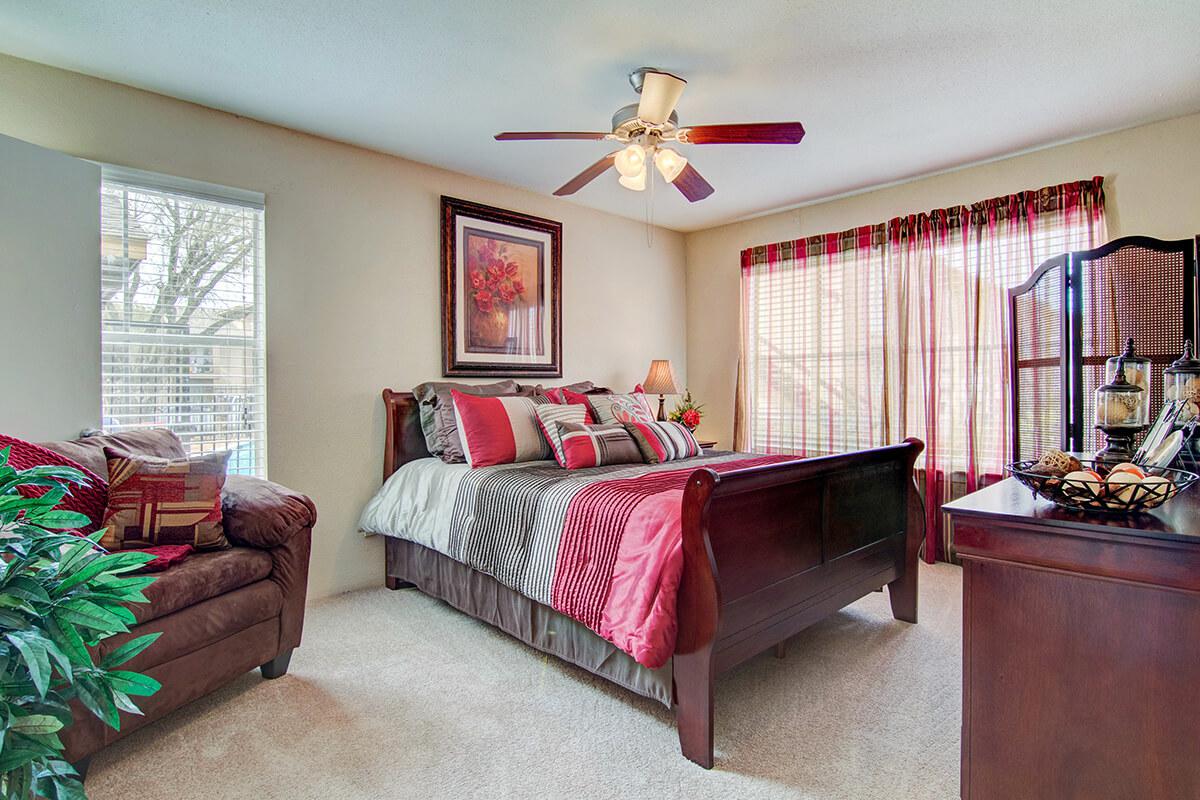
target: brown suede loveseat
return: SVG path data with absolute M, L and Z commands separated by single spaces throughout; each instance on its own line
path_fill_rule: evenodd
M 312 530 L 317 515 L 310 498 L 268 481 L 246 476 L 228 475 L 222 497 L 224 527 L 231 549 L 196 553 L 156 575 L 157 580 L 144 592 L 150 602 L 130 606 L 139 624 L 128 634 L 104 640 L 97 647 L 97 660 L 134 636 L 161 631 L 160 639 L 121 668 L 147 673 L 163 685 L 155 696 L 136 699 L 145 716 L 122 714 L 120 731 L 114 731 L 81 708 L 76 708 L 75 723 L 62 734 L 68 757 L 83 773 L 92 754 L 135 730 L 216 689 L 258 666 L 264 678 L 277 678 L 286 672 L 292 651 L 301 642 Z M 145 430 L 42 444 L 85 466 L 106 478 L 105 445 L 133 453 L 170 458 L 185 457 L 179 438 L 167 430 Z

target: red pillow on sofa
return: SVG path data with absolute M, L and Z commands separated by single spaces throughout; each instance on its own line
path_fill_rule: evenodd
M 0 450 L 11 446 L 7 464 L 17 470 L 24 470 L 39 466 L 64 466 L 79 470 L 87 481 L 87 485 L 67 484 L 68 493 L 59 505 L 60 509 L 85 514 L 92 522 L 78 532 L 88 534 L 99 529 L 107 501 L 107 481 L 82 465 L 50 449 L 13 437 L 0 434 Z M 41 497 L 50 487 L 23 487 L 20 491 L 25 497 Z

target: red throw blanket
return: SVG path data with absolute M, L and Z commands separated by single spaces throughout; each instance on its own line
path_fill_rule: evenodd
M 661 667 L 672 656 L 677 631 L 676 602 L 683 564 L 681 524 L 682 496 L 687 481 L 698 465 L 679 463 L 675 470 L 589 484 L 577 493 L 569 504 L 554 573 L 552 607 L 589 627 L 649 668 Z M 788 456 L 764 456 L 703 465 L 718 473 L 795 459 Z

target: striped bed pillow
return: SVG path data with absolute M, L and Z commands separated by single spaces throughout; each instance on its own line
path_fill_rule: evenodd
M 681 423 L 669 422 L 628 422 L 624 425 L 636 443 L 645 461 L 653 464 L 699 456 L 701 452 L 701 448 L 691 431 Z
M 566 467 L 565 457 L 563 453 L 562 436 L 559 423 L 585 424 L 591 421 L 586 405 L 576 404 L 543 404 L 536 407 L 537 420 L 541 431 L 550 447 L 555 459 L 560 466 Z
M 624 426 L 618 425 L 594 425 L 558 422 L 558 426 L 564 458 L 562 464 L 566 469 L 577 469 L 604 465 L 643 462 L 642 454 Z
M 500 464 L 550 459 L 551 455 L 549 445 L 539 430 L 536 412 L 537 405 L 547 402 L 542 398 L 519 396 L 483 397 L 467 394 L 454 390 L 451 394 L 467 463 L 473 468 Z

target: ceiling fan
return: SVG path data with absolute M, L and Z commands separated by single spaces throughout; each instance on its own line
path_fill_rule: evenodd
M 612 132 L 502 132 L 494 137 L 499 141 L 536 140 L 611 140 L 625 144 L 624 148 L 605 155 L 555 191 L 556 196 L 572 195 L 613 166 L 620 173 L 619 184 L 635 191 L 643 191 L 646 186 L 649 162 L 692 203 L 710 196 L 714 189 L 681 153 L 664 145 L 670 142 L 699 145 L 720 144 L 798 144 L 806 133 L 800 122 L 725 124 L 680 127 L 675 108 L 687 83 L 684 79 L 655 68 L 643 67 L 630 72 L 629 80 L 635 91 L 641 95 L 640 102 L 622 107 L 612 116 Z

